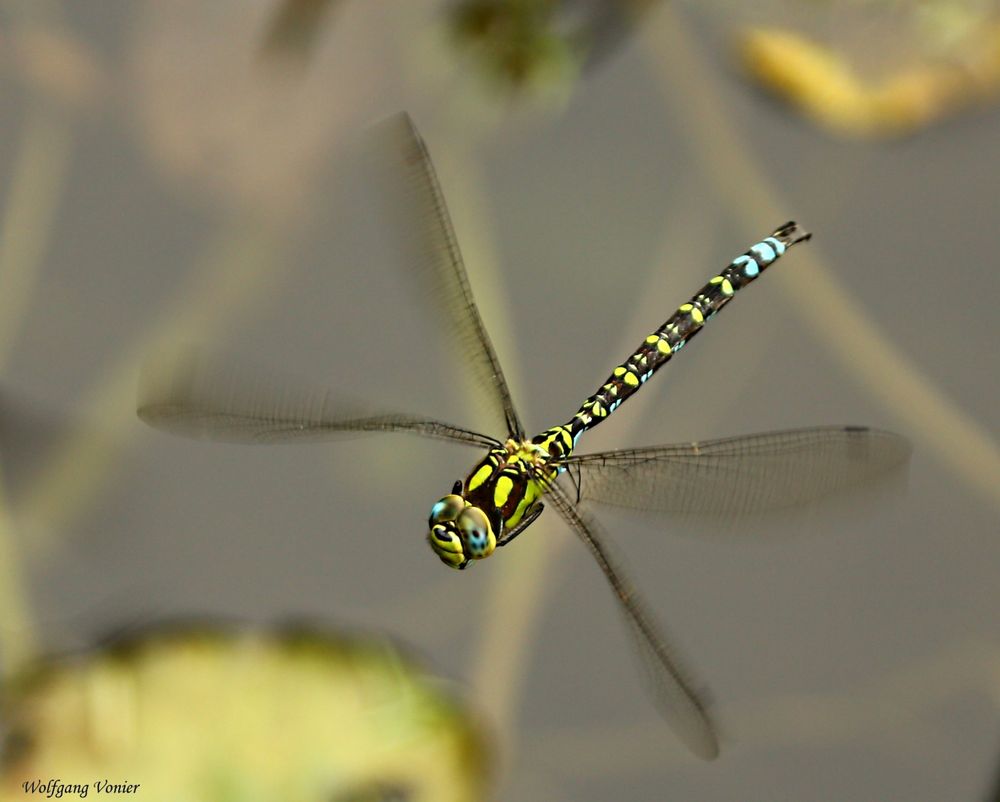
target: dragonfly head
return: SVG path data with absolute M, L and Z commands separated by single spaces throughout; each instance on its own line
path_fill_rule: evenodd
M 479 508 L 472 505 L 458 493 L 461 489 L 461 482 L 457 482 L 453 493 L 445 496 L 433 505 L 429 519 L 428 540 L 433 550 L 444 563 L 453 568 L 464 569 L 473 560 L 486 558 L 492 554 L 496 546 L 496 538 L 486 514 Z

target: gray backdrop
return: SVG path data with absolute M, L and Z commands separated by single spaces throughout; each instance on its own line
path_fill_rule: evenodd
M 5 477 L 18 567 L 44 647 L 80 646 L 111 625 L 184 614 L 228 615 L 262 622 L 300 614 L 387 633 L 415 648 L 435 671 L 466 685 L 470 700 L 494 726 L 502 800 L 981 800 L 996 762 L 1000 642 L 997 206 L 1000 107 L 973 110 L 899 142 L 837 140 L 748 88 L 734 68 L 727 21 L 662 6 L 593 72 L 559 96 L 528 104 L 485 93 L 440 36 L 439 3 L 349 3 L 335 9 L 308 65 L 292 76 L 265 75 L 253 59 L 271 3 L 147 4 L 112 1 L 44 7 L 41 24 L 61 29 L 94 60 L 93 77 L 72 61 L 30 82 L 9 59 L 0 104 L 0 186 L 14 186 L 28 140 L 42 149 L 41 212 L 20 235 L 38 235 L 38 254 L 4 339 Z M 478 298 L 529 429 L 564 421 L 644 335 L 750 242 L 792 216 L 816 233 L 736 303 L 637 397 L 583 442 L 586 449 L 667 442 L 821 423 L 867 423 L 905 433 L 915 446 L 907 487 L 719 537 L 710 526 L 601 511 L 643 590 L 712 694 L 725 735 L 722 757 L 708 765 L 688 756 L 647 702 L 610 596 L 591 560 L 554 519 L 539 523 L 509 550 L 465 573 L 446 571 L 424 544 L 426 511 L 477 458 L 455 447 L 405 438 L 363 438 L 327 446 L 253 448 L 184 442 L 146 428 L 133 415 L 138 360 L 161 342 L 205 341 L 380 404 L 479 426 L 429 306 L 379 247 L 379 220 L 351 224 L 352 186 L 337 158 L 347 138 L 373 120 L 404 108 L 416 118 L 438 166 Z

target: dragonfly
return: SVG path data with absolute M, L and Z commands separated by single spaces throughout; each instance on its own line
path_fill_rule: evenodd
M 405 243 L 455 338 L 458 369 L 470 373 L 503 437 L 495 437 L 435 419 L 400 412 L 375 410 L 344 401 L 336 391 L 281 382 L 195 350 L 150 361 L 140 381 L 138 416 L 148 424 L 176 434 L 203 439 L 250 443 L 322 441 L 360 433 L 405 433 L 485 450 L 470 471 L 430 508 L 426 538 L 433 552 L 449 567 L 462 570 L 508 546 L 551 507 L 589 551 L 606 578 L 635 641 L 655 705 L 683 743 L 701 758 L 712 759 L 719 753 L 718 734 L 706 700 L 610 547 L 610 538 L 590 509 L 592 503 L 657 512 L 741 517 L 767 510 L 798 506 L 872 481 L 904 463 L 911 452 L 906 438 L 864 426 L 825 426 L 703 441 L 577 454 L 580 437 L 604 421 L 691 341 L 742 289 L 755 281 L 791 248 L 811 236 L 793 221 L 781 226 L 729 263 L 636 348 L 566 422 L 528 437 L 474 298 L 445 199 L 428 150 L 409 116 L 403 113 L 374 127 L 377 151 L 403 187 L 410 214 Z

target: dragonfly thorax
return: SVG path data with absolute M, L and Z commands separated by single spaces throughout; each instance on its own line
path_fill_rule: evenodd
M 457 482 L 451 494 L 442 498 L 433 507 L 430 515 L 428 540 L 433 550 L 446 565 L 464 569 L 470 561 L 487 558 L 504 540 L 504 536 L 522 522 L 528 523 L 526 516 L 539 511 L 536 507 L 547 486 L 557 475 L 556 461 L 570 452 L 573 443 L 564 427 L 555 427 L 529 440 L 510 440 L 489 450 L 484 458 L 474 466 L 464 482 Z

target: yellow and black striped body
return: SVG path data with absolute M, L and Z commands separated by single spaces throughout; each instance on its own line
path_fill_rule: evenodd
M 564 460 L 569 457 L 583 432 L 593 428 L 613 412 L 677 352 L 742 288 L 753 281 L 792 245 L 810 237 L 796 225 L 788 223 L 735 259 L 641 344 L 581 406 L 568 423 L 548 429 L 530 440 L 509 440 L 503 445 L 492 448 L 455 489 L 432 508 L 429 538 L 431 546 L 446 565 L 465 568 L 469 561 L 486 557 L 534 519 L 547 488 L 564 469 Z
M 463 496 L 471 503 L 485 512 L 498 538 L 502 540 L 503 534 L 519 524 L 544 494 L 547 484 L 554 480 L 559 471 L 558 462 L 571 454 L 573 445 L 571 431 L 563 425 L 544 432 L 529 441 L 517 443 L 509 439 L 504 447 L 491 449 L 483 460 L 474 467 L 464 483 Z
M 564 468 L 559 463 L 572 453 L 573 442 L 570 429 L 564 425 L 543 432 L 531 440 L 517 441 L 510 439 L 503 445 L 490 449 L 482 460 L 475 465 L 465 480 L 457 482 L 451 494 L 438 501 L 431 510 L 428 539 L 434 551 L 445 564 L 455 568 L 466 568 L 470 561 L 490 556 L 497 546 L 506 544 L 521 529 L 526 528 L 541 511 L 540 500 L 550 484 Z
M 701 330 L 705 323 L 730 301 L 738 291 L 756 279 L 793 244 L 809 238 L 795 223 L 788 223 L 735 259 L 718 275 L 712 278 L 689 302 L 684 304 L 659 328 L 647 337 L 631 356 L 618 366 L 599 390 L 587 399 L 566 426 L 570 429 L 574 445 L 581 434 L 597 425 L 626 400 L 694 336 Z

